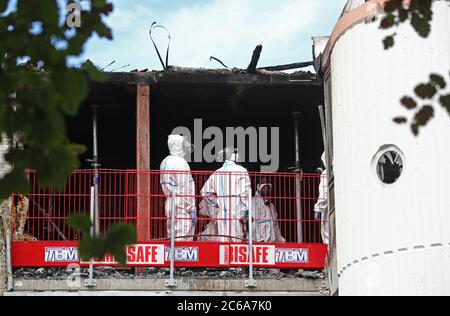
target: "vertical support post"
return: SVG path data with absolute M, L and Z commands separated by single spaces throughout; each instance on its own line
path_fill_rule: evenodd
M 301 199 L 301 189 L 302 173 L 300 159 L 300 132 L 299 130 L 300 112 L 293 112 L 294 117 L 295 139 L 295 168 L 294 172 L 297 174 L 295 178 L 296 180 L 296 212 L 297 218 L 296 216 L 297 222 L 297 242 L 302 244 L 303 240 L 303 215 Z
M 91 160 L 94 171 L 93 183 L 90 189 L 90 220 L 92 224 L 90 231 L 90 236 L 92 237 L 96 236 L 98 237 L 100 233 L 99 207 L 98 186 L 98 182 L 99 178 L 98 173 L 99 164 L 98 153 L 98 147 L 97 124 L 97 113 L 99 106 L 93 104 L 92 108 L 93 112 L 92 126 L 93 134 L 93 159 Z M 91 258 L 89 265 L 89 275 L 88 280 L 85 280 L 85 287 L 92 288 L 96 286 L 96 280 L 94 280 L 94 258 Z
M 128 204 L 129 196 L 128 194 L 129 190 L 128 185 L 128 181 L 129 173 L 127 169 L 125 172 L 124 187 L 125 193 L 124 191 L 125 203 L 125 221 L 127 225 L 129 222 L 129 215 Z
M 322 134 L 324 147 L 325 159 L 325 163 L 328 165 L 330 161 L 330 149 L 328 139 L 329 139 L 326 128 L 325 111 L 323 106 L 319 104 L 319 117 L 320 115 Z M 327 172 L 327 179 L 331 179 L 330 168 L 326 168 Z M 328 186 L 328 182 L 326 185 Z
M 12 242 L 13 228 L 14 230 L 13 224 L 14 218 L 13 214 L 14 206 L 14 193 L 10 198 L 7 203 L 11 202 L 10 203 L 11 207 L 7 213 L 2 215 L 4 216 L 3 221 L 5 229 L 5 239 L 6 265 L 7 283 L 6 290 L 9 292 L 14 290 L 13 278 L 12 263 Z
M 98 108 L 97 104 L 92 106 L 93 110 L 93 157 L 94 179 L 93 187 L 94 189 L 94 221 L 92 222 L 94 225 L 94 233 L 97 238 L 100 234 L 99 201 L 99 197 L 98 184 L 99 180 L 98 169 L 100 167 L 99 163 L 98 152 L 98 134 L 97 130 L 98 118 Z
M 11 258 L 12 250 L 12 237 L 11 230 L 7 228 L 6 231 L 6 252 L 7 282 L 7 290 L 8 292 L 13 291 L 14 288 L 13 283 L 12 262 L 12 256 Z
M 253 269 L 254 265 L 253 260 L 253 214 L 252 195 L 251 188 L 250 188 L 248 197 L 249 201 L 248 203 L 249 207 L 249 233 L 248 246 L 249 268 L 249 277 L 247 281 L 246 279 L 245 286 L 249 288 L 253 288 L 257 287 L 257 284 L 255 279 L 254 278 L 254 273 Z
M 175 219 L 176 221 L 175 212 L 175 208 L 177 204 L 177 197 L 175 193 L 173 193 L 171 197 L 172 201 L 171 219 L 170 236 L 170 241 L 171 243 L 169 255 L 170 263 L 170 279 L 166 281 L 166 287 L 168 287 L 172 288 L 177 287 L 177 282 L 174 277 L 175 263 Z
M 136 126 L 137 130 L 136 155 L 136 163 L 138 172 L 137 177 L 137 237 L 138 241 L 148 241 L 151 239 L 150 228 L 150 188 L 150 177 L 151 176 L 142 171 L 150 170 L 150 85 L 137 85 L 137 97 Z
M 93 275 L 94 273 L 94 263 L 93 258 L 91 258 L 89 264 L 88 280 L 85 280 L 85 286 L 91 288 L 96 286 L 96 282 Z M 91 223 L 95 223 L 95 185 L 92 185 L 90 189 L 90 217 Z M 92 225 L 90 229 L 90 235 L 92 238 L 95 234 L 95 225 Z

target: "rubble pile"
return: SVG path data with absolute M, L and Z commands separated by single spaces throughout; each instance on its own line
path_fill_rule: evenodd
M 94 278 L 102 279 L 109 278 L 127 279 L 148 278 L 165 279 L 169 277 L 170 271 L 168 268 L 149 268 L 141 272 L 136 273 L 134 268 L 95 267 L 94 272 Z M 225 270 L 208 268 L 206 269 L 192 269 L 180 268 L 175 270 L 175 278 L 182 279 L 246 279 L 248 276 L 248 269 L 234 268 Z M 57 268 L 21 268 L 14 271 L 14 278 L 35 279 L 66 279 L 77 275 L 84 277 L 88 277 L 88 268 L 73 269 Z M 266 269 L 254 269 L 254 275 L 255 279 L 286 279 L 293 278 L 316 279 L 325 279 L 323 271 L 309 271 Z

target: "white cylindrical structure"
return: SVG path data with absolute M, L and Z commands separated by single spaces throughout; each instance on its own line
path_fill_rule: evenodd
M 428 82 L 430 73 L 442 74 L 450 87 L 450 9 L 448 1 L 435 1 L 433 5 L 434 12 L 431 35 L 426 39 L 421 38 L 408 23 L 387 32 L 379 30 L 380 19 L 359 21 L 339 32 L 334 44 L 328 47 L 329 59 L 324 61 L 324 70 L 329 71 L 326 80 L 331 86 L 336 216 L 337 261 L 340 295 L 450 295 L 450 116 L 435 98 L 420 104 L 434 104 L 435 118 L 415 138 L 408 125 L 396 125 L 392 118 L 403 115 L 411 119 L 414 113 L 400 106 L 400 99 L 406 95 L 414 95 L 413 89 L 420 83 Z M 403 168 L 397 181 L 392 184 L 384 184 L 377 172 L 378 161 L 382 153 L 390 150 L 397 152 L 402 161 Z M 382 42 L 385 36 L 397 31 L 395 47 L 385 51 Z M 384 1 L 370 1 L 373 6 Z

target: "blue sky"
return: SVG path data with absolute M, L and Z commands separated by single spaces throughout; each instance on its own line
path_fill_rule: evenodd
M 106 70 L 111 70 L 129 64 L 124 70 L 140 69 L 161 70 L 161 66 L 148 34 L 151 24 L 155 21 L 169 29 L 172 38 L 169 64 L 186 67 L 220 68 L 219 63 L 209 61 L 210 56 L 217 57 L 230 67 L 246 68 L 255 46 L 262 43 L 264 48 L 258 66 L 267 66 L 312 60 L 312 36 L 322 36 L 330 34 L 347 0 L 110 0 L 114 5 L 114 12 L 104 20 L 112 28 L 114 37 L 112 41 L 99 38 L 95 36 L 89 40 L 80 59 L 69 61 L 74 65 L 79 65 L 81 61 L 89 59 L 101 68 L 114 61 L 116 62 Z M 164 56 L 168 37 L 162 30 L 153 35 Z M 14 8 L 17 0 L 10 0 L 10 9 Z M 65 0 L 57 0 L 62 5 Z
M 89 59 L 102 68 L 116 59 L 116 62 L 109 70 L 125 65 L 131 65 L 123 70 L 140 69 L 160 70 L 161 66 L 154 50 L 148 34 L 151 23 L 155 21 L 164 26 L 170 31 L 172 39 L 169 64 L 188 67 L 220 68 L 217 63 L 208 61 L 210 56 L 217 57 L 230 67 L 238 67 L 245 68 L 249 63 L 251 54 L 255 46 L 262 42 L 264 47 L 259 66 L 264 66 L 311 60 L 311 37 L 330 34 L 347 0 L 133 0 L 113 0 L 114 11 L 105 21 L 113 29 L 114 41 L 102 40 L 96 38 L 90 39 L 82 59 Z M 165 32 L 161 31 L 154 35 L 161 50 L 165 53 L 167 38 Z
M 112 41 L 93 38 L 87 44 L 83 59 L 90 59 L 101 68 L 115 60 L 116 62 L 109 70 L 125 65 L 131 65 L 123 70 L 140 69 L 160 70 L 161 66 L 152 45 L 148 33 L 151 23 L 155 21 L 164 26 L 170 31 L 172 39 L 169 64 L 188 67 L 220 68 L 217 63 L 208 61 L 210 56 L 217 57 L 230 67 L 239 67 L 244 68 L 248 65 L 252 51 L 257 44 L 262 43 L 264 47 L 259 66 L 264 66 L 311 60 L 311 37 L 330 34 L 347 0 L 133 0 L 113 0 L 114 12 L 105 20 L 112 29 L 114 37 Z M 167 38 L 165 32 L 161 31 L 154 35 L 161 50 L 165 53 Z

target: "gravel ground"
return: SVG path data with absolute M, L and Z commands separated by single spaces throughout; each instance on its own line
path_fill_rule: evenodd
M 124 268 L 98 267 L 94 269 L 94 278 L 120 278 L 124 279 L 145 278 L 169 278 L 169 268 L 147 268 L 144 272 L 136 274 L 134 268 Z M 205 279 L 245 279 L 248 275 L 248 270 L 244 269 L 189 269 L 181 268 L 175 270 L 175 278 Z M 79 273 L 83 276 L 88 276 L 88 268 L 81 268 L 80 271 L 76 271 L 63 268 L 21 268 L 14 271 L 14 278 L 35 279 L 65 279 Z M 270 269 L 254 269 L 254 275 L 255 279 L 281 279 L 294 278 L 317 279 L 325 279 L 323 271 L 280 270 Z

